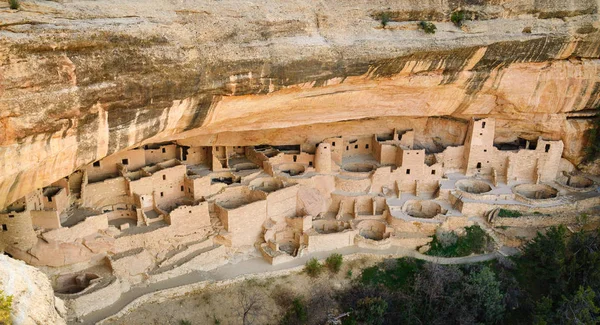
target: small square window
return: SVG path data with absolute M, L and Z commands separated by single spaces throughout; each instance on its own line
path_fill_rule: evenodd
M 369 148 L 369 144 L 366 144 L 365 147 L 365 149 L 368 149 Z
M 162 148 L 162 153 L 166 153 L 166 148 Z
M 550 144 L 546 144 L 545 147 L 545 151 L 546 153 L 549 152 L 550 148 Z
M 335 146 L 335 142 L 332 142 L 332 146 Z
M 309 161 L 309 167 L 312 167 L 313 166 L 313 162 L 311 161 Z
M 356 146 L 353 148 L 358 149 L 358 145 L 354 145 Z
M 484 134 L 482 133 L 478 134 L 481 136 Z
M 2 229 L 3 231 L 7 231 L 8 229 L 7 230 L 7 225 L 6 224 L 2 224 Z
M 100 161 L 97 161 L 93 163 L 93 167 L 100 167 Z
M 485 152 L 487 152 L 487 149 L 482 150 Z
M 407 169 L 406 172 L 407 175 L 410 174 L 410 169 Z
M 10 218 L 14 218 L 14 215 L 11 214 L 7 216 Z
M 160 196 L 163 197 L 164 197 L 164 192 L 160 192 Z
M 349 150 L 349 146 L 347 146 L 346 148 L 347 152 Z
M 433 169 L 431 172 L 432 175 L 435 175 L 436 173 L 435 169 L 434 171 Z
M 163 180 L 166 180 L 166 175 L 162 175 Z
M 122 164 L 124 165 L 128 165 L 128 159 L 122 159 Z

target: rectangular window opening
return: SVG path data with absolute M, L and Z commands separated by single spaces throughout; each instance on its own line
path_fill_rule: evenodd
M 549 152 L 550 148 L 550 144 L 546 144 L 545 147 L 545 151 L 546 153 Z
M 332 146 L 335 146 L 335 142 L 332 142 Z
M 369 148 L 369 144 L 366 144 L 365 147 L 365 149 L 368 149 Z
M 166 148 L 162 148 L 162 153 L 166 153 Z
M 358 149 L 358 145 L 354 145 L 356 146 L 353 148 Z
M 477 169 L 480 169 L 482 167 L 482 163 L 480 162 L 478 162 L 476 166 Z
M 97 161 L 93 163 L 93 167 L 100 167 L 100 161 Z
M 163 197 L 164 197 L 164 192 L 160 192 L 160 196 Z
M 7 230 L 7 225 L 6 224 L 2 224 L 2 229 L 3 231 L 7 231 L 8 229 Z
M 431 172 L 432 175 L 435 175 L 436 173 L 435 169 L 434 171 L 433 169 Z
M 410 174 L 410 169 L 407 169 L 406 172 L 407 175 Z
M 122 159 L 122 164 L 124 165 L 128 165 L 128 159 Z
M 163 180 L 166 180 L 166 175 L 162 175 Z
M 184 191 L 184 186 L 181 186 L 180 190 L 181 188 L 181 191 Z
M 482 128 L 485 128 L 486 124 L 486 122 L 482 122 Z

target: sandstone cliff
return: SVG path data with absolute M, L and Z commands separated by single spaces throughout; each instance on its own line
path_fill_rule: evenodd
M 54 293 L 47 276 L 35 268 L 27 265 L 24 262 L 15 260 L 4 255 L 0 255 L 0 288 L 8 295 L 13 295 L 12 318 L 14 324 L 32 325 L 37 324 L 56 324 L 54 325 L 66 324 L 64 319 L 58 314 L 55 308 L 55 298 Z
M 513 141 L 516 137 L 562 139 L 565 143 L 565 157 L 578 164 L 582 157 L 582 133 L 590 124 L 585 118 L 600 102 L 600 38 L 597 0 L 465 0 L 260 1 L 208 0 L 123 2 L 111 0 L 73 2 L 23 1 L 20 12 L 0 7 L 0 208 L 36 188 L 42 187 L 103 156 L 144 143 L 186 138 L 197 145 L 223 144 L 298 143 L 337 134 L 367 133 L 380 128 L 413 127 L 421 135 L 417 142 L 430 149 L 463 142 L 467 119 L 474 116 L 495 116 L 499 141 Z M 449 21 L 452 10 L 465 9 L 472 18 L 460 30 Z M 419 20 L 434 21 L 438 33 L 429 36 L 416 27 Z M 384 11 L 392 20 L 384 29 L 378 19 Z

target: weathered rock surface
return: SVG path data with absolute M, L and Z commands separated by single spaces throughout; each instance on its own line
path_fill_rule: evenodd
M 245 2 L 234 0 L 210 1 L 147 1 L 136 3 L 106 0 L 72 2 L 24 1 L 20 12 L 0 6 L 0 208 L 38 187 L 42 187 L 103 156 L 144 143 L 186 138 L 198 145 L 223 144 L 297 143 L 339 132 L 369 134 L 369 129 L 414 128 L 423 136 L 416 141 L 431 149 L 462 142 L 467 119 L 474 116 L 494 116 L 497 120 L 497 136 L 503 141 L 541 136 L 565 141 L 565 157 L 577 164 L 582 159 L 583 131 L 589 127 L 589 120 L 569 118 L 576 111 L 587 112 L 600 104 L 600 29 L 597 0 L 438 1 L 277 1 Z M 448 21 L 451 11 L 461 8 L 473 13 L 477 20 L 467 21 L 461 30 Z M 416 27 L 419 20 L 433 20 L 438 29 L 435 35 L 426 35 Z M 384 29 L 376 18 L 383 11 L 389 12 L 393 21 Z
M 49 280 L 45 274 L 33 267 L 27 265 L 21 261 L 15 260 L 5 255 L 0 255 L 0 288 L 8 295 L 13 295 L 12 315 L 13 323 L 26 325 L 35 324 L 43 325 L 48 324 L 66 324 L 65 320 L 59 315 L 55 307 L 55 296 Z M 60 308 L 64 313 L 64 306 L 60 306 Z

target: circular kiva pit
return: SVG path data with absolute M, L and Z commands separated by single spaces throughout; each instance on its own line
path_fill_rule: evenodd
M 359 231 L 360 236 L 369 239 L 378 241 L 386 238 L 386 225 L 380 221 L 372 220 L 366 220 L 359 223 L 357 227 Z
M 469 193 L 476 194 L 481 194 L 486 193 L 492 190 L 491 186 L 484 181 L 469 179 L 464 179 L 456 182 L 456 187 L 462 191 Z
M 571 187 L 581 189 L 593 187 L 594 183 L 591 179 L 582 176 L 576 175 L 566 175 L 566 177 L 563 177 L 559 178 L 559 180 L 560 184 Z
M 253 163 L 239 163 L 233 166 L 236 171 L 251 170 L 260 168 L 257 165 Z
M 437 203 L 432 201 L 418 200 L 407 200 L 402 207 L 402 211 L 411 216 L 417 218 L 424 218 L 429 219 L 434 217 L 439 214 L 443 214 L 444 212 L 440 205 Z
M 549 199 L 557 197 L 558 191 L 554 188 L 548 185 L 542 184 L 522 184 L 514 187 L 513 189 L 514 193 L 515 193 L 529 199 L 539 200 L 544 199 Z
M 96 274 L 90 273 L 84 273 L 82 274 L 71 274 L 59 276 L 56 282 L 55 292 L 62 294 L 73 294 L 78 293 L 84 290 L 89 286 L 91 281 L 100 277 Z
M 372 164 L 364 163 L 348 163 L 350 164 L 345 164 L 342 169 L 348 172 L 359 173 L 364 173 L 373 171 L 376 167 Z
M 305 166 L 299 163 L 286 163 L 288 164 L 283 164 L 279 166 L 279 170 L 284 173 L 288 174 L 291 176 L 295 176 L 303 174 L 305 171 Z

